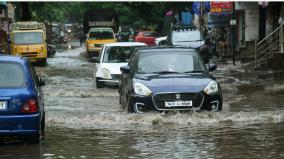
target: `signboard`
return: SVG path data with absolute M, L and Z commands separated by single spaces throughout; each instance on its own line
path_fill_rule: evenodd
M 245 41 L 254 41 L 259 39 L 259 10 L 245 10 L 245 22 L 246 26 L 245 33 Z
M 213 15 L 225 15 L 232 14 L 233 10 L 233 2 L 221 2 L 211 1 L 210 4 L 210 14 Z
M 235 2 L 235 10 L 249 10 L 258 9 L 258 3 L 256 2 Z
M 193 2 L 192 7 L 192 11 L 193 9 L 194 14 L 200 15 L 200 8 L 202 4 L 202 8 L 204 13 L 208 13 L 210 10 L 210 2 Z
M 208 27 L 211 28 L 227 27 L 227 23 L 228 24 L 230 20 L 230 16 L 226 15 L 219 16 L 209 15 L 208 16 Z

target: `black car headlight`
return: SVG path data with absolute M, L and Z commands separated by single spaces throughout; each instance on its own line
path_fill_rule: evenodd
M 150 89 L 148 87 L 141 83 L 135 82 L 134 84 L 133 82 L 133 87 L 135 94 L 144 96 L 148 96 L 152 93 Z
M 204 90 L 205 93 L 209 95 L 216 93 L 219 91 L 218 83 L 216 81 L 213 81 L 209 82 L 209 83 Z

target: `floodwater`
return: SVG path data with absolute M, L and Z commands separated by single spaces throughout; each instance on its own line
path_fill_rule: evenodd
M 76 48 L 69 46 L 60 51 L 52 58 L 48 59 L 49 66 L 45 67 L 36 67 L 38 74 L 45 78 L 46 83 L 44 87 L 46 116 L 46 139 L 38 145 L 27 145 L 15 139 L 6 140 L 0 144 L 0 158 L 22 158 L 26 159 L 35 158 L 137 158 L 246 158 L 284 158 L 284 82 L 280 79 L 275 78 L 267 72 L 252 72 L 247 70 L 243 64 L 237 63 L 236 67 L 229 63 L 219 62 L 218 69 L 213 73 L 220 83 L 223 90 L 224 100 L 223 111 L 216 113 L 210 112 L 190 113 L 161 113 L 131 114 L 124 112 L 118 102 L 118 96 L 117 89 L 111 88 L 96 89 L 93 80 L 94 63 L 90 62 L 84 53 L 84 48 Z M 261 78 L 264 74 L 268 74 L 266 78 Z

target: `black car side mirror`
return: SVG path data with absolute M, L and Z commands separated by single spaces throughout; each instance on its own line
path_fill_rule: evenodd
M 39 86 L 45 86 L 45 81 L 41 78 L 39 78 Z
M 91 60 L 92 62 L 99 63 L 100 62 L 99 57 L 92 57 Z
M 217 69 L 217 65 L 215 64 L 206 64 L 207 68 L 210 72 L 215 71 Z
M 130 68 L 127 64 L 127 66 L 124 66 L 120 67 L 121 72 L 124 73 L 130 73 Z

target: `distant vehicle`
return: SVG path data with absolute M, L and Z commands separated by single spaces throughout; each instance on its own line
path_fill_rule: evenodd
M 12 55 L 27 57 L 28 57 L 31 62 L 37 62 L 43 65 L 47 65 L 47 54 L 46 33 L 46 29 L 44 24 L 34 21 L 27 21 L 23 22 L 11 23 L 9 28 L 10 32 L 11 46 L 11 51 Z
M 96 57 L 92 59 L 96 62 L 96 70 L 94 78 L 96 82 L 96 86 L 97 88 L 101 88 L 105 85 L 118 85 L 120 77 L 121 72 L 120 71 L 120 67 L 126 65 L 129 60 L 129 58 L 134 51 L 136 49 L 134 48 L 146 46 L 146 44 L 137 42 L 119 42 L 117 43 L 105 44 L 102 50 L 101 55 L 99 58 Z
M 64 28 L 67 33 L 70 33 L 74 32 L 73 24 L 64 24 Z
M 118 38 L 117 38 L 119 42 L 125 42 L 134 41 L 134 39 L 130 39 L 134 36 L 134 32 L 132 28 L 127 26 L 124 26 L 120 27 L 118 34 Z
M 111 27 L 116 34 L 118 31 L 118 15 L 114 10 L 110 9 L 89 9 L 91 10 L 87 10 L 84 14 L 83 21 L 83 30 L 86 35 L 92 27 Z
M 86 43 L 87 52 L 90 57 L 97 57 L 99 56 L 103 45 L 108 43 L 112 43 L 116 42 L 115 36 L 112 28 L 105 27 L 99 28 L 100 27 L 96 28 L 91 28 L 88 34 L 86 42 L 87 44 Z
M 150 111 L 170 111 L 174 110 L 187 111 L 197 111 L 201 110 L 216 111 L 222 111 L 222 92 L 218 83 L 214 77 L 208 73 L 210 71 L 214 71 L 217 67 L 216 65 L 212 64 L 205 66 L 202 59 L 199 54 L 195 49 L 172 47 L 158 47 L 156 48 L 148 48 L 140 49 L 133 54 L 130 59 L 128 65 L 121 67 L 121 81 L 119 85 L 119 99 L 124 109 L 130 112 L 140 113 Z
M 177 28 L 172 31 L 168 37 L 168 42 L 174 46 L 182 46 L 189 47 L 200 50 L 200 53 L 205 63 L 208 63 L 209 61 L 209 54 L 207 46 L 205 43 L 205 41 L 202 33 L 198 29 L 194 28 L 190 27 L 192 28 Z
M 118 19 L 117 15 L 115 11 L 111 9 L 90 9 L 85 12 L 83 22 L 83 30 L 85 34 L 88 34 L 86 41 L 86 50 L 88 54 L 90 57 L 94 56 L 98 57 L 102 47 L 104 44 L 109 43 L 116 42 L 117 40 L 114 35 L 114 33 L 117 33 L 118 29 Z
M 163 36 L 165 37 L 160 37 L 155 39 L 155 43 L 157 46 L 161 45 L 159 46 L 168 45 L 167 38 L 167 36 Z
M 139 32 L 135 38 L 136 43 L 137 42 L 141 42 L 145 43 L 149 46 L 155 46 L 155 39 L 159 37 L 159 34 L 157 32 L 153 31 L 143 31 Z
M 23 137 L 27 141 L 33 143 L 38 143 L 44 133 L 45 127 L 45 116 L 43 94 L 41 87 L 45 85 L 45 83 L 42 79 L 38 77 L 33 67 L 30 63 L 26 58 L 11 56 L 0 56 L 0 120 L 0 136 L 19 136 Z

